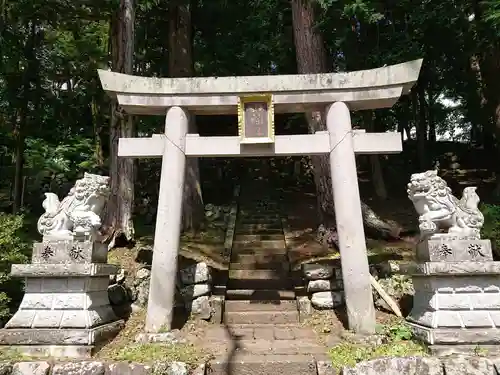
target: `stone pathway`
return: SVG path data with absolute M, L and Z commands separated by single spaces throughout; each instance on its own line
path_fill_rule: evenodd
M 275 375 L 277 371 L 285 371 L 291 374 L 317 375 L 315 360 L 324 360 L 326 356 L 326 348 L 319 343 L 313 330 L 299 325 L 299 317 L 281 221 L 278 201 L 275 197 L 263 195 L 267 187 L 255 185 L 246 187 L 242 192 L 231 257 L 226 295 L 224 318 L 226 329 L 214 329 L 206 333 L 206 340 L 216 345 L 227 345 L 227 353 L 212 363 L 213 374 L 238 374 L 254 373 Z M 227 369 L 229 355 L 231 368 Z

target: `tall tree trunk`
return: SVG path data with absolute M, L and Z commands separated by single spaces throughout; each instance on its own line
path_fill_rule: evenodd
M 35 49 L 36 47 L 36 24 L 31 20 L 30 27 L 30 31 L 24 49 L 24 54 L 26 61 L 26 67 L 23 74 L 23 80 L 21 98 L 21 107 L 19 110 L 19 116 L 16 116 L 16 121 L 14 130 L 15 142 L 15 170 L 13 196 L 13 213 L 19 213 L 22 207 L 23 202 L 24 184 L 24 162 L 25 140 L 25 128 L 29 117 L 28 113 L 29 109 L 29 104 L 31 97 L 31 84 L 37 73 L 37 66 Z
M 14 133 L 15 139 L 15 173 L 14 177 L 13 200 L 13 206 L 12 210 L 14 214 L 19 213 L 22 207 L 22 201 L 24 173 L 23 174 L 25 142 L 24 129 L 26 124 L 27 116 L 27 105 L 20 109 L 21 114 L 16 120 Z
M 424 111 L 425 111 L 425 107 L 423 107 L 419 90 L 418 86 L 413 89 L 411 93 L 412 99 L 412 105 L 413 119 L 415 126 L 416 130 L 417 152 L 417 158 L 418 168 L 423 171 L 426 167 L 426 152 L 427 130 Z
M 375 192 L 378 198 L 383 200 L 387 200 L 387 191 L 383 175 L 382 168 L 379 155 L 375 154 L 369 156 L 371 171 L 371 177 Z M 366 131 L 371 132 L 379 130 L 375 122 L 377 118 L 376 114 L 373 113 L 373 111 L 365 111 L 363 115 L 365 126 Z M 375 115 L 375 121 L 373 120 Z
M 500 156 L 500 85 L 498 82 L 498 71 L 500 71 L 500 38 L 496 29 L 489 24 L 484 20 L 483 7 L 481 0 L 472 0 L 472 5 L 475 17 L 474 20 L 476 26 L 477 36 L 477 44 L 479 47 L 478 57 L 476 62 L 476 71 L 481 80 L 481 88 L 485 104 L 484 107 L 485 116 L 489 121 L 489 125 L 484 130 L 485 148 L 495 138 L 495 142 L 497 158 Z M 497 178 L 496 194 L 500 196 L 500 178 Z M 496 169 L 497 175 L 500 175 L 500 168 L 499 163 L 495 163 L 492 167 Z
M 428 87 L 427 92 L 428 101 L 427 108 L 427 117 L 429 126 L 428 133 L 429 133 L 428 138 L 429 144 L 432 150 L 434 150 L 437 137 L 436 122 L 434 116 L 435 97 L 434 96 L 431 87 Z
M 169 72 L 171 77 L 188 77 L 193 76 L 192 35 L 191 8 L 191 0 L 171 0 L 169 6 Z M 200 180 L 198 158 L 187 157 L 185 183 L 183 201 L 182 227 L 184 231 L 189 230 L 195 230 L 199 228 L 204 218 L 204 211 Z M 191 114 L 189 130 L 190 133 L 197 133 L 197 129 L 194 115 Z
M 292 14 L 298 73 L 317 73 L 326 72 L 326 55 L 321 34 L 315 28 L 315 19 L 313 5 L 313 1 L 307 0 L 291 0 Z M 328 155 L 311 156 L 319 211 L 322 223 L 329 227 L 335 227 L 335 222 L 334 209 L 330 170 Z M 316 111 L 305 113 L 310 134 L 318 131 L 327 130 L 322 107 Z
M 314 0 L 291 0 L 293 26 L 298 72 L 305 74 L 321 73 L 327 71 L 326 62 L 326 53 L 321 35 L 315 26 Z M 334 205 L 328 156 L 311 156 L 317 195 L 318 204 L 322 221 L 325 226 L 332 228 L 336 227 L 334 216 Z M 399 237 L 399 229 L 392 226 L 385 222 L 367 205 L 362 203 L 362 208 L 364 223 L 370 234 L 385 237 Z M 312 133 L 326 129 L 326 125 L 323 108 L 318 108 L 317 110 L 305 114 L 309 130 Z
M 134 240 L 135 232 L 132 218 L 134 206 L 134 189 L 135 163 L 132 158 L 118 158 L 118 138 L 134 137 L 135 131 L 133 117 L 124 113 L 116 101 L 112 99 L 110 121 L 110 159 L 111 195 L 106 210 L 104 223 L 110 243 L 109 248 L 114 247 L 117 239 L 122 236 L 129 243 Z M 112 70 L 120 73 L 133 74 L 134 34 L 135 11 L 133 0 L 120 0 L 119 9 L 112 15 L 110 33 L 111 31 L 111 42 Z

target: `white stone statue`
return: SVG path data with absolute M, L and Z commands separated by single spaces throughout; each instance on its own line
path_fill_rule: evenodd
M 413 203 L 416 210 L 419 215 L 419 229 L 423 237 L 442 236 L 465 237 L 469 239 L 480 239 L 480 231 L 484 222 L 484 217 L 478 207 L 480 199 L 476 192 L 476 187 L 465 187 L 462 198 L 459 200 L 454 196 L 444 180 L 438 176 L 436 170 L 431 170 L 421 173 L 412 174 L 410 183 L 407 186 L 407 192 L 410 199 Z
M 60 202 L 56 194 L 52 193 L 45 193 L 46 198 L 42 205 L 46 212 L 39 219 L 37 225 L 38 230 L 42 235 L 51 237 L 64 239 L 75 236 L 90 236 L 92 239 L 101 225 L 100 214 L 110 194 L 109 184 L 110 178 L 106 176 L 85 173 L 83 178 L 76 181 L 75 185 L 64 199 Z

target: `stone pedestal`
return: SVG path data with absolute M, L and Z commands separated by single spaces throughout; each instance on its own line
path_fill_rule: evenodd
M 500 262 L 493 262 L 490 240 L 460 238 L 447 235 L 445 236 L 435 236 L 417 245 L 417 266 L 411 270 L 415 292 L 413 309 L 407 319 L 410 321 L 416 335 L 430 345 L 434 350 L 461 351 L 465 348 L 500 344 Z
M 117 273 L 117 266 L 106 264 L 107 256 L 107 249 L 105 245 L 94 242 L 90 239 L 81 239 L 70 237 L 64 239 L 45 236 L 42 243 L 34 243 L 32 263 L 23 265 L 13 265 L 11 275 L 25 278 L 26 282 L 24 297 L 17 312 L 0 332 L 0 344 L 13 346 L 23 353 L 61 357 L 89 357 L 95 344 L 116 334 L 123 327 L 123 322 L 116 317 L 109 303 L 107 289 L 109 282 L 109 275 Z

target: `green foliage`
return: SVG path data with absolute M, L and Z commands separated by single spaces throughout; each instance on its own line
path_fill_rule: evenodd
M 178 361 L 192 364 L 195 363 L 203 357 L 203 354 L 198 349 L 191 345 L 185 344 L 151 344 L 133 344 L 114 353 L 113 359 L 117 361 L 126 361 L 144 363 L 148 363 L 160 361 L 165 362 L 171 362 Z
M 22 290 L 22 284 L 19 280 L 10 278 L 9 275 L 11 264 L 24 263 L 28 260 L 27 256 L 29 249 L 28 242 L 22 237 L 23 223 L 23 216 L 8 215 L 4 213 L 0 213 L 0 302 L 0 322 L 5 320 L 10 314 L 10 304 L 13 298 L 21 296 Z
M 482 229 L 482 233 L 483 238 L 490 239 L 495 250 L 500 249 L 500 205 L 486 204 L 481 204 L 480 209 L 484 216 L 484 224 Z
M 427 355 L 426 349 L 421 345 L 415 342 L 409 341 L 394 341 L 378 345 L 362 345 L 354 343 L 343 343 L 336 346 L 329 350 L 329 355 L 334 367 L 339 370 L 345 366 L 352 367 L 360 362 L 382 357 L 396 357 L 419 356 L 423 356 Z
M 391 341 L 396 341 L 411 340 L 413 336 L 413 332 L 406 322 L 402 321 L 399 321 L 394 324 L 379 325 L 377 328 L 378 333 L 383 335 L 387 337 Z
M 359 362 L 387 356 L 395 357 L 418 356 L 423 356 L 427 355 L 427 348 L 413 339 L 413 334 L 410 328 L 405 321 L 399 319 L 389 323 L 377 326 L 377 334 L 381 335 L 382 343 L 378 344 L 368 342 L 363 344 L 349 341 L 340 344 L 330 349 L 329 354 L 333 364 L 336 369 L 340 369 L 345 366 L 351 367 Z

